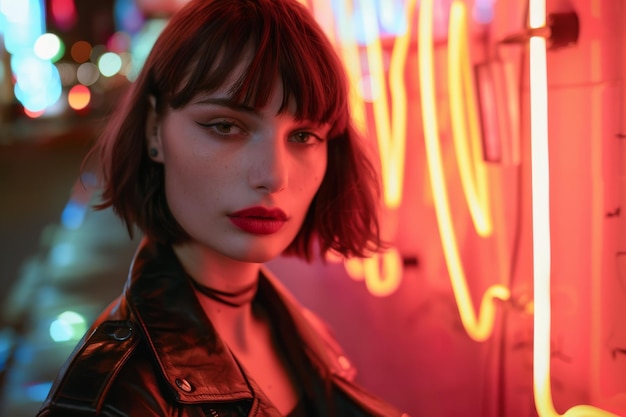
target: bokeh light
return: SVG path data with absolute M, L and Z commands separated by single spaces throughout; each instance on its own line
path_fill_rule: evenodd
M 78 63 L 82 63 L 89 60 L 92 52 L 92 47 L 90 43 L 86 41 L 81 40 L 73 44 L 70 52 L 73 60 Z
M 28 117 L 32 119 L 35 119 L 40 117 L 44 114 L 44 110 L 34 111 L 29 110 L 28 108 L 24 108 L 24 114 Z
M 88 87 L 80 84 L 71 88 L 68 94 L 68 103 L 71 108 L 75 110 L 81 110 L 88 106 L 91 99 L 91 93 Z
M 35 42 L 34 47 L 34 52 L 36 56 L 43 60 L 48 60 L 55 62 L 62 57 L 65 51 L 65 48 L 60 38 L 56 35 L 52 33 L 45 33 L 38 38 Z
M 52 339 L 56 342 L 62 342 L 80 339 L 85 332 L 87 327 L 85 318 L 81 315 L 72 311 L 66 311 L 62 313 L 50 324 L 49 333 Z
M 77 230 L 83 223 L 88 207 L 88 206 L 72 199 L 71 198 L 66 205 L 61 215 L 61 222 L 64 227 L 70 230 Z
M 76 256 L 75 252 L 75 247 L 70 243 L 58 243 L 53 245 L 51 249 L 49 254 L 50 260 L 50 264 L 56 267 L 65 267 L 71 264 L 75 260 Z
M 30 385 L 26 387 L 26 394 L 29 399 L 34 402 L 42 402 L 46 399 L 47 395 L 50 390 L 52 386 L 52 382 L 50 381 L 48 382 L 38 383 Z
M 28 18 L 30 6 L 28 1 L 0 0 L 0 11 L 6 18 L 8 22 L 13 23 L 18 23 L 25 22 Z
M 100 74 L 97 66 L 93 63 L 89 62 L 85 62 L 78 67 L 76 74 L 78 81 L 82 84 L 86 86 L 90 86 L 94 84 L 98 79 Z
M 114 7 L 114 15 L 116 26 L 126 33 L 133 35 L 140 31 L 145 21 L 144 15 L 139 9 L 135 0 L 115 0 Z
M 74 26 L 77 20 L 77 14 L 74 2 L 74 0 L 50 0 L 50 13 L 54 22 L 60 29 L 67 30 Z
M 118 31 L 112 35 L 109 39 L 107 43 L 107 47 L 109 51 L 119 53 L 126 52 L 130 50 L 131 39 L 128 33 L 122 31 Z
M 61 97 L 62 91 L 60 76 L 57 67 L 49 61 L 44 61 L 32 55 L 18 55 L 12 57 L 11 66 L 16 78 L 14 89 L 15 96 L 23 105 L 27 109 L 33 112 L 40 111 L 53 104 Z
M 106 52 L 99 58 L 98 63 L 98 67 L 101 73 L 106 77 L 110 77 L 118 73 L 122 67 L 122 61 L 121 57 L 117 54 L 112 52 Z
M 152 19 L 147 21 L 145 25 L 140 32 L 132 38 L 131 52 L 133 63 L 131 70 L 127 77 L 130 81 L 134 81 L 148 56 L 157 38 L 167 24 L 167 19 Z

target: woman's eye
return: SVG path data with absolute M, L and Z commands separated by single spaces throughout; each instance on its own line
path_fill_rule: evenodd
M 217 122 L 203 123 L 197 123 L 201 126 L 210 130 L 219 135 L 225 136 L 237 134 L 241 133 L 242 129 L 237 126 L 234 122 L 224 121 L 215 121 Z
M 232 130 L 234 126 L 232 123 L 220 122 L 221 123 L 216 123 L 212 125 L 213 128 L 220 133 L 227 134 L 231 133 Z
M 307 144 L 314 144 L 322 141 L 318 136 L 310 132 L 303 131 L 305 132 L 298 132 L 293 135 L 293 141 L 298 143 Z

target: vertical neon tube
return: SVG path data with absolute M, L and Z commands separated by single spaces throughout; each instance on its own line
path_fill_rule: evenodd
M 548 110 L 546 40 L 541 37 L 535 36 L 530 38 L 530 53 L 529 68 L 530 74 L 531 148 L 532 223 L 534 302 L 535 307 L 534 319 L 533 374 L 535 404 L 539 417 L 552 417 L 559 416 L 553 403 L 550 372 L 551 306 L 550 302 L 551 294 L 550 209 Z M 529 6 L 530 28 L 540 28 L 546 25 L 545 0 L 531 0 Z M 564 416 L 617 416 L 607 411 L 586 405 L 578 405 L 567 410 Z
M 472 78 L 465 4 L 460 1 L 456 1 L 451 4 L 448 43 L 448 74 L 449 94 L 452 131 L 456 154 L 460 172 L 461 182 L 474 226 L 478 234 L 483 237 L 491 235 L 493 230 L 490 207 L 488 181 L 485 164 L 483 160 L 482 141 L 479 125 L 474 82 Z
M 382 47 L 378 30 L 378 22 L 373 0 L 363 0 L 361 4 L 363 21 L 363 29 L 368 32 L 366 49 L 369 69 L 371 88 L 374 97 L 372 105 L 377 138 L 379 146 L 381 166 L 384 190 L 384 203 L 389 208 L 398 208 L 401 202 L 404 171 L 404 167 L 406 132 L 406 91 L 403 71 L 406 59 L 410 34 L 410 19 L 407 32 L 396 41 L 390 67 L 391 91 L 392 102 L 394 106 L 391 112 L 389 106 L 387 95 L 387 85 L 383 59 Z M 407 2 L 409 9 L 414 0 Z
M 356 126 L 363 134 L 366 130 L 365 104 L 358 90 L 362 82 L 360 58 L 358 45 L 355 36 L 355 30 L 351 16 L 352 14 L 352 9 L 350 0 L 343 0 L 338 2 L 336 21 L 342 23 L 338 28 L 339 40 L 335 45 L 341 56 L 347 72 L 350 83 L 350 101 L 352 116 Z
M 551 396 L 550 373 L 550 334 L 551 330 L 550 285 L 551 256 L 550 252 L 549 187 L 549 165 L 547 135 L 547 112 L 545 40 L 534 36 L 530 41 L 530 73 L 531 85 L 530 98 L 531 112 L 532 208 L 534 303 L 534 342 L 535 348 L 533 354 L 534 390 L 537 409 L 541 416 L 551 416 L 556 415 Z

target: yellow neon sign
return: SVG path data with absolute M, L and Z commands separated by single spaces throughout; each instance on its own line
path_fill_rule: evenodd
M 511 294 L 507 287 L 500 285 L 491 286 L 483 295 L 478 317 L 474 309 L 461 260 L 452 221 L 439 140 L 439 129 L 437 119 L 435 96 L 434 61 L 432 26 L 433 14 L 433 0 L 422 0 L 418 20 L 419 29 L 418 44 L 419 79 L 420 83 L 422 106 L 422 116 L 426 149 L 426 154 L 437 221 L 440 231 L 445 259 L 450 276 L 453 291 L 464 327 L 471 338 L 477 341 L 484 341 L 492 334 L 495 318 L 495 299 L 508 300 Z
M 407 20 L 407 29 L 404 34 L 396 38 L 391 58 L 389 70 L 389 90 L 392 102 L 392 112 L 390 112 L 387 97 L 387 85 L 383 61 L 383 56 L 373 0 L 361 0 L 363 27 L 369 31 L 373 31 L 373 40 L 367 44 L 366 48 L 370 77 L 371 89 L 378 93 L 372 103 L 373 108 L 376 133 L 380 155 L 381 169 L 385 205 L 389 208 L 398 208 L 401 202 L 404 173 L 407 103 L 404 70 L 409 48 L 411 29 L 411 19 Z M 410 16 L 415 6 L 415 0 L 408 0 L 405 6 L 407 11 L 405 16 Z
M 550 380 L 550 261 L 549 179 L 547 117 L 546 43 L 542 37 L 532 37 L 530 42 L 531 128 L 533 244 L 534 314 L 533 386 L 537 411 L 541 417 L 559 417 L 553 403 Z M 438 137 L 439 133 L 435 100 L 433 45 L 432 32 L 433 0 L 422 0 L 419 14 L 419 76 L 422 95 L 422 111 L 427 159 L 438 225 L 440 230 L 445 258 L 463 324 L 470 337 L 478 341 L 487 339 L 492 331 L 495 314 L 495 299 L 507 300 L 510 296 L 509 288 L 499 285 L 491 286 L 483 296 L 477 318 L 469 294 L 452 223 Z M 459 167 L 462 172 L 463 188 L 474 224 L 479 234 L 485 236 L 491 232 L 488 189 L 483 165 L 477 161 L 477 123 L 474 94 L 470 80 L 464 4 L 457 1 L 451 5 L 449 36 L 449 69 L 462 72 L 449 72 L 452 124 Z M 403 74 L 408 38 L 400 36 L 395 43 L 390 69 L 390 86 L 393 105 L 392 122 L 390 127 L 380 44 L 378 40 L 369 44 L 367 51 L 374 90 L 378 86 L 380 95 L 374 103 L 375 120 L 383 170 L 383 183 L 386 189 L 385 202 L 388 207 L 397 207 L 401 200 L 404 170 L 391 169 L 395 161 L 403 164 L 405 142 L 406 98 L 403 94 Z M 364 280 L 371 294 L 386 295 L 395 291 L 401 279 L 401 261 L 398 251 L 394 249 L 386 253 L 367 260 L 347 260 L 344 264 L 349 275 L 358 280 Z M 355 40 L 342 49 L 353 85 L 359 85 L 361 78 L 358 55 L 358 47 Z M 613 413 L 588 405 L 578 405 L 567 410 L 563 416 L 570 417 L 582 416 L 617 417 Z M 541 0 L 532 0 L 530 6 L 530 27 L 535 28 L 545 27 L 545 3 Z M 364 120 L 364 102 L 358 97 L 354 102 L 358 120 Z M 416 2 L 410 0 L 406 4 L 407 16 L 411 16 Z M 370 1 L 365 8 L 371 20 L 373 9 Z M 467 147 L 466 133 L 469 129 L 471 149 Z M 464 114 L 463 104 L 469 106 Z M 470 154 L 474 159 L 473 164 L 469 159 Z M 369 28 L 373 29 L 378 26 L 373 24 Z
M 448 54 L 448 78 L 450 107 L 452 122 L 451 124 L 455 150 L 460 172 L 460 178 L 473 223 L 478 234 L 483 237 L 491 235 L 493 229 L 491 217 L 487 172 L 483 158 L 482 145 L 475 89 L 471 71 L 471 65 L 469 54 L 468 33 L 466 19 L 466 8 L 463 2 L 456 1 L 451 5 L 449 21 Z M 470 144 L 468 145 L 468 135 Z
M 530 76 L 531 142 L 532 221 L 533 261 L 534 305 L 533 383 L 536 409 L 540 417 L 551 417 L 560 416 L 554 406 L 552 395 L 550 374 L 551 306 L 550 300 L 551 290 L 550 204 L 549 169 L 547 82 L 546 39 L 534 35 L 530 40 L 530 60 L 529 64 Z M 546 24 L 545 7 L 545 0 L 531 0 L 529 7 L 530 28 L 543 28 Z M 563 416 L 571 417 L 578 416 L 589 416 L 618 417 L 614 414 L 589 405 L 578 405 L 567 410 Z
M 359 281 L 363 280 L 369 292 L 373 295 L 383 297 L 394 293 L 400 285 L 402 276 L 402 260 L 399 251 L 395 248 L 391 248 L 382 254 L 375 254 L 369 258 L 361 259 L 355 258 L 347 259 L 344 264 L 347 272 L 353 279 Z
M 407 99 L 403 72 L 405 67 L 410 37 L 410 21 L 406 33 L 395 40 L 389 71 L 389 88 L 393 109 L 390 122 L 390 113 L 387 98 L 387 85 L 383 61 L 382 48 L 378 32 L 374 33 L 373 41 L 366 45 L 370 87 L 376 99 L 372 102 L 378 147 L 380 156 L 384 203 L 387 208 L 396 208 L 400 206 L 404 179 L 404 167 L 406 132 Z M 402 275 L 402 260 L 397 248 L 391 248 L 387 251 L 364 259 L 355 258 L 344 260 L 344 266 L 349 276 L 356 280 L 364 280 L 368 290 L 372 295 L 386 296 L 395 292 L 401 283 Z M 352 110 L 358 125 L 364 130 L 366 125 L 365 120 L 365 103 L 362 95 L 357 94 L 358 87 L 364 81 L 361 72 L 359 50 L 354 34 L 354 28 L 342 32 L 343 44 L 338 47 L 346 66 L 352 89 L 351 100 Z M 377 31 L 378 25 L 373 0 L 363 0 L 362 5 L 363 27 Z M 345 22 L 353 22 L 346 17 L 352 12 L 351 1 L 343 0 L 339 12 L 343 14 L 338 20 Z M 409 0 L 406 6 L 407 12 L 404 16 L 410 16 L 415 8 L 415 0 Z M 326 260 L 339 261 L 336 257 L 329 255 Z

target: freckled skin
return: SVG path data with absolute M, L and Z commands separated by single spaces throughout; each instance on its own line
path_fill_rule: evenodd
M 266 106 L 251 113 L 206 101 L 215 98 L 227 98 L 228 86 L 194 100 L 184 108 L 167 110 L 158 121 L 157 135 L 149 139 L 149 145 L 157 148 L 160 153 L 152 160 L 164 164 L 166 197 L 171 212 L 192 239 L 187 246 L 199 246 L 205 255 L 214 256 L 216 262 L 236 261 L 241 262 L 262 263 L 280 255 L 292 241 L 300 229 L 309 206 L 323 179 L 327 162 L 327 145 L 325 139 L 329 127 L 295 120 L 289 111 L 277 114 L 282 98 L 281 82 L 277 82 Z M 228 215 L 251 206 L 278 207 L 286 213 L 288 220 L 278 232 L 263 236 L 244 232 L 230 222 Z

